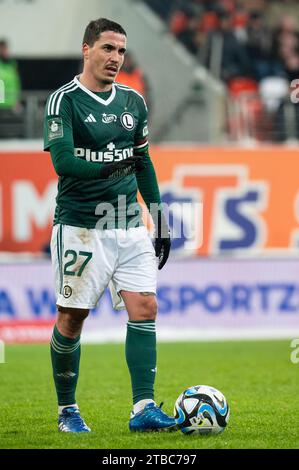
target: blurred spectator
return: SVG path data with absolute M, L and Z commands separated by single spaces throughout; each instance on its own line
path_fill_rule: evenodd
M 9 50 L 7 41 L 3 38 L 0 42 L 0 80 L 2 80 L 4 85 L 4 102 L 0 104 L 0 109 L 7 109 L 16 110 L 19 103 L 21 86 L 16 61 L 11 58 L 9 54 Z
M 190 0 L 177 2 L 177 9 L 173 9 L 169 19 L 169 30 L 175 35 L 179 41 L 183 43 L 188 50 L 194 55 L 198 54 L 201 41 L 200 20 L 204 9 L 200 1 Z
M 21 84 L 17 67 L 16 61 L 10 57 L 9 52 L 8 44 L 6 40 L 2 39 L 0 42 L 0 79 L 3 83 L 4 93 L 4 101 L 0 103 L 0 138 L 16 138 L 24 136 L 24 119 L 20 102 L 20 98 Z
M 290 80 L 299 76 L 299 37 L 297 31 L 295 19 L 289 15 L 284 16 L 278 28 L 275 32 L 268 14 L 284 8 L 296 8 L 297 2 L 293 0 L 273 1 L 257 0 L 157 0 L 145 0 L 156 12 L 168 22 L 169 29 L 185 46 L 192 54 L 202 59 L 204 65 L 208 66 L 218 76 L 226 81 L 230 78 L 241 73 L 252 76 L 258 81 L 271 76 L 288 76 Z M 222 62 L 219 74 L 219 56 L 219 49 L 222 49 Z
M 299 105 L 291 102 L 289 96 L 289 86 L 292 80 L 299 78 L 299 36 L 297 24 L 299 20 L 298 0 L 164 0 L 145 0 L 150 6 L 155 5 L 155 10 L 167 21 L 170 32 L 216 77 L 224 81 L 227 86 L 228 98 L 230 108 L 228 128 L 233 129 L 233 133 L 245 135 L 248 122 L 254 131 L 252 135 L 258 140 L 282 140 L 295 137 L 299 140 Z
M 282 102 L 288 97 L 289 93 L 289 89 L 288 82 L 285 78 L 281 77 L 267 77 L 262 80 L 259 85 L 259 93 L 263 103 L 265 107 L 265 111 L 273 114 L 277 112 Z
M 152 103 L 151 102 L 148 83 L 144 73 L 141 69 L 137 64 L 131 52 L 127 50 L 125 57 L 123 65 L 121 70 L 118 75 L 117 80 L 118 82 L 130 87 L 134 89 L 140 93 L 145 99 L 149 108 L 151 108 Z
M 158 0 L 145 0 L 146 3 L 157 13 L 166 21 L 168 19 L 169 13 L 173 7 L 173 4 L 175 0 L 162 0 L 164 1 Z
M 282 18 L 274 34 L 273 47 L 273 52 L 276 58 L 281 61 L 282 64 L 288 78 L 291 81 L 299 76 L 299 33 L 298 35 L 296 20 L 292 17 L 288 15 L 282 16 Z
M 243 8 L 236 10 L 233 16 L 233 21 L 234 33 L 236 37 L 240 42 L 244 44 L 247 43 L 248 39 L 248 33 L 247 29 L 248 19 L 248 14 Z
M 247 51 L 252 64 L 253 74 L 258 81 L 270 76 L 277 76 L 283 74 L 283 69 L 278 60 L 276 60 L 272 55 L 272 32 L 267 26 L 264 15 L 258 11 L 252 11 L 249 15 L 247 27 Z
M 186 48 L 193 54 L 195 55 L 199 53 L 201 42 L 201 38 L 198 19 L 195 17 L 191 17 L 188 21 L 185 28 L 177 34 L 177 37 L 181 43 L 183 43 Z
M 226 82 L 236 77 L 251 76 L 251 66 L 245 46 L 237 39 L 234 33 L 232 17 L 229 12 L 222 12 L 219 16 L 219 27 L 208 34 L 201 55 L 203 64 L 217 77 L 220 78 Z

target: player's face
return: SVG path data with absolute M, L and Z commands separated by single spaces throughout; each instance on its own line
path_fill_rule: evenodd
M 100 37 L 91 47 L 85 44 L 83 47 L 83 52 L 85 60 L 85 63 L 88 67 L 90 72 L 97 81 L 104 84 L 109 84 L 113 83 L 123 63 L 126 49 L 126 36 L 122 34 L 111 31 L 106 31 L 101 33 Z

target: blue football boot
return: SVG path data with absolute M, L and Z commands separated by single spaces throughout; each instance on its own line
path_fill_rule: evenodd
M 71 432 L 75 433 L 86 432 L 90 432 L 91 430 L 86 424 L 81 416 L 78 408 L 69 406 L 63 409 L 62 412 L 59 416 L 58 421 L 58 430 L 62 432 Z
M 178 428 L 176 424 L 175 419 L 169 416 L 161 410 L 163 403 L 159 406 L 155 403 L 150 403 L 145 406 L 143 410 L 135 414 L 132 411 L 131 417 L 129 423 L 129 427 L 130 431 L 147 432 L 155 432 L 153 431 L 162 432 L 162 431 L 167 432 L 176 431 Z

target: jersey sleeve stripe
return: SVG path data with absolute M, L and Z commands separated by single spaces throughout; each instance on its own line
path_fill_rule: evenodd
M 51 110 L 51 114 L 55 114 L 56 116 L 59 112 L 59 109 L 62 97 L 63 97 L 64 93 L 71 91 L 72 91 L 77 88 L 77 86 L 73 84 L 71 88 L 69 87 L 63 90 L 58 94 L 55 97 L 52 103 Z
M 53 92 L 50 96 L 48 103 L 47 114 L 50 115 L 51 109 L 51 104 L 56 95 L 57 94 L 65 88 L 72 85 L 73 83 L 73 79 L 72 81 L 64 85 L 57 90 Z
M 134 148 L 135 149 L 140 149 L 144 148 L 148 145 L 148 141 L 145 142 L 139 145 L 135 145 Z
M 65 90 L 61 93 L 59 97 L 57 102 L 55 111 L 55 115 L 58 115 L 59 113 L 60 104 L 64 94 L 67 93 L 74 91 L 74 90 L 79 87 L 76 84 L 73 88 Z
M 50 115 L 54 113 L 54 109 L 56 97 L 64 90 L 70 88 L 68 87 L 72 87 L 74 85 L 74 81 L 72 79 L 72 81 L 65 85 L 59 88 L 59 89 L 52 93 L 49 99 L 47 111 L 48 115 Z

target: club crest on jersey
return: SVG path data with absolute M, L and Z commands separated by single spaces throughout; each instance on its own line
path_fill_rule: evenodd
M 72 294 L 72 289 L 69 285 L 65 285 L 63 288 L 63 295 L 65 298 L 69 298 Z
M 123 127 L 127 130 L 133 130 L 135 126 L 135 121 L 134 117 L 131 113 L 127 112 L 125 112 L 120 116 L 120 120 Z
M 49 140 L 56 138 L 63 137 L 63 130 L 62 119 L 60 118 L 53 118 L 48 121 L 48 136 Z
M 106 124 L 109 124 L 113 122 L 116 122 L 117 118 L 118 117 L 114 114 L 109 114 L 103 113 L 102 116 L 102 122 Z

